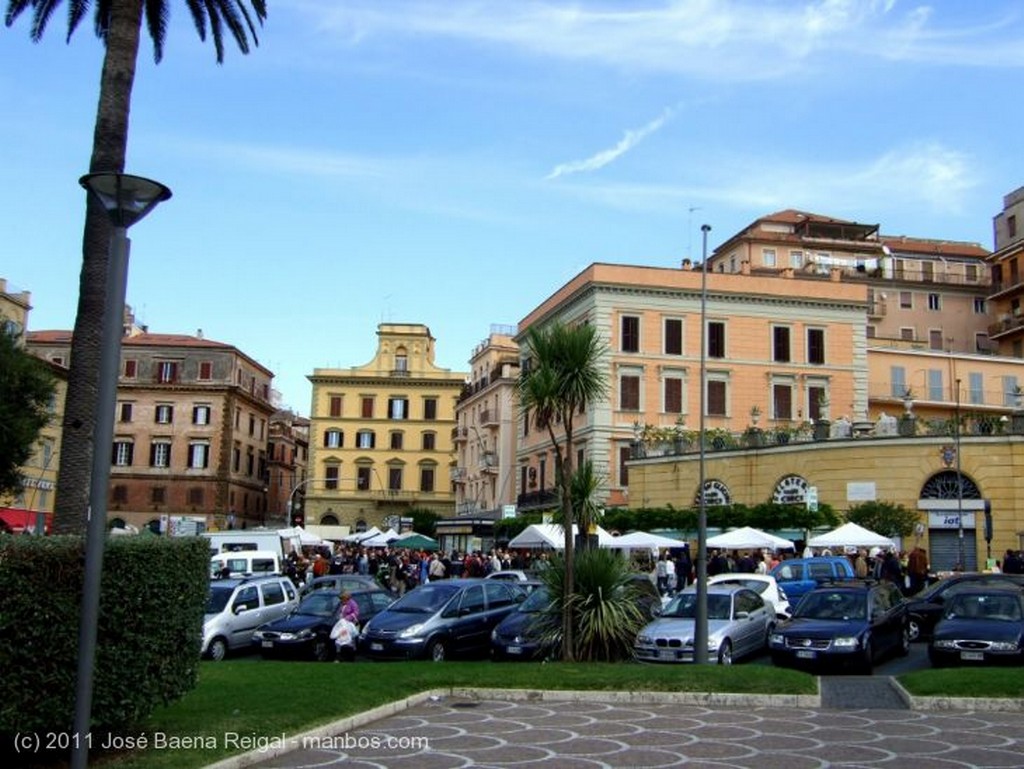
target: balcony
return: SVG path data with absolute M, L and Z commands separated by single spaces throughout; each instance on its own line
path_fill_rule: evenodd
M 460 427 L 452 428 L 452 439 L 456 444 L 463 443 L 468 440 L 469 432 L 468 428 Z
M 467 479 L 467 469 L 463 467 L 456 467 L 451 470 L 451 481 L 458 484 L 464 484 Z
M 491 451 L 487 451 L 482 454 L 479 465 L 479 470 L 484 473 L 496 474 L 498 471 L 498 466 L 499 464 L 496 452 Z
M 1019 312 L 1012 314 L 1007 313 L 1000 315 L 997 322 L 988 326 L 988 337 L 993 340 L 1010 335 L 1014 335 L 1024 329 L 1024 315 Z
M 878 318 L 885 317 L 887 313 L 887 307 L 885 303 L 880 301 L 869 302 L 867 313 L 868 317 L 873 318 Z
M 497 409 L 484 409 L 480 415 L 480 424 L 484 427 L 495 427 L 500 425 L 500 415 Z
M 558 503 L 558 499 L 557 492 L 552 489 L 530 492 L 518 495 L 517 500 L 517 505 L 519 512 L 527 512 L 535 510 L 550 509 L 556 507 Z

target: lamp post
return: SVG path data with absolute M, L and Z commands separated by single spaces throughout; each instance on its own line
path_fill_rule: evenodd
M 699 430 L 698 537 L 696 585 L 697 599 L 694 638 L 694 662 L 700 664 L 708 664 L 708 606 L 707 583 L 707 517 L 705 493 L 705 451 L 706 373 L 707 341 L 706 316 L 707 296 L 707 239 L 711 226 L 704 223 L 701 227 L 702 235 L 702 256 L 700 314 L 700 356 L 699 379 L 700 388 L 699 407 Z
M 109 247 L 106 283 L 106 301 L 102 323 L 99 374 L 91 475 L 82 602 L 80 621 L 79 646 L 71 764 L 72 769 L 85 769 L 88 756 L 94 669 L 110 468 L 109 447 L 113 444 L 114 425 L 130 244 L 126 230 L 146 215 L 159 203 L 171 197 L 171 190 L 159 182 L 121 173 L 91 173 L 80 178 L 79 183 L 103 206 L 113 226 Z

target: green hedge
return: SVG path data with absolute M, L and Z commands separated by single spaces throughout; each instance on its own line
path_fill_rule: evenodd
M 98 728 L 120 731 L 145 719 L 157 705 L 171 703 L 194 688 L 197 677 L 203 617 L 208 592 L 209 548 L 204 538 L 168 538 L 142 536 L 107 539 L 104 557 L 93 686 L 92 723 Z M 84 575 L 84 543 L 82 537 L 14 537 L 0 536 L 0 717 L 0 733 L 70 731 L 74 717 L 81 593 Z

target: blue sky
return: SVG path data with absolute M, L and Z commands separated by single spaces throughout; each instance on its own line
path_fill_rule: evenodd
M 1010 0 L 913 2 L 897 0 L 603 0 L 599 2 L 452 0 L 271 0 L 258 47 L 245 57 L 229 42 L 223 66 L 216 65 L 212 44 L 200 42 L 181 0 L 173 0 L 163 62 L 154 66 L 149 40 L 143 40 L 132 106 L 127 171 L 163 181 L 175 196 L 133 229 L 128 299 L 152 332 L 203 334 L 238 347 L 274 371 L 284 404 L 308 415 L 313 368 L 358 366 L 373 358 L 380 321 L 425 323 L 437 339 L 437 363 L 458 372 L 493 324 L 513 324 L 592 261 L 676 267 L 687 254 L 700 258 L 700 224 L 711 224 L 710 248 L 764 214 L 790 207 L 880 225 L 884 233 L 992 244 L 992 222 L 1005 194 L 1024 184 L 1021 159 L 1024 4 Z M 33 295 L 32 330 L 74 326 L 85 198 L 76 181 L 89 164 L 102 50 L 87 19 L 67 45 L 63 6 L 40 43 L 30 43 L 28 16 L 0 33 L 0 140 L 4 184 L 0 185 L 0 276 Z

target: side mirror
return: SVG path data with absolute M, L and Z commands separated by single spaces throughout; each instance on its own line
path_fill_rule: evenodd
M 750 613 L 746 611 L 737 611 L 735 617 L 737 620 L 750 618 Z
M 236 616 L 247 611 L 249 607 L 245 604 L 241 604 L 233 607 L 233 612 Z

